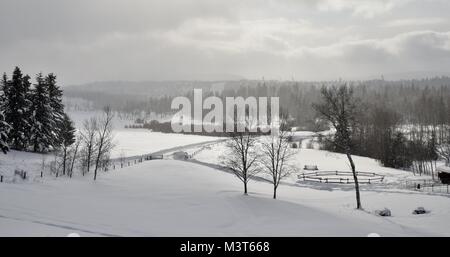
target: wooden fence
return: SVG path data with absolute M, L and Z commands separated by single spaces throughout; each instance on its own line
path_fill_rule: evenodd
M 298 176 L 298 179 L 302 179 L 304 181 L 309 181 L 323 183 L 330 183 L 347 184 L 354 183 L 353 173 L 344 171 L 319 171 L 315 172 L 304 173 Z M 361 172 L 359 171 L 355 173 L 358 177 L 358 182 L 362 184 L 367 184 L 378 183 L 383 182 L 384 176 L 375 173 L 369 172 Z M 344 178 L 337 176 L 345 176 Z M 332 177 L 326 177 L 330 175 Z

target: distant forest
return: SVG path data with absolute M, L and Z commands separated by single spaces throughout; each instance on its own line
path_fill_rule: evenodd
M 170 107 L 173 96 L 184 96 L 193 99 L 193 88 L 201 88 L 205 97 L 213 95 L 223 98 L 230 96 L 240 96 L 244 97 L 251 96 L 280 96 L 281 109 L 291 117 L 292 125 L 305 130 L 317 129 L 316 114 L 311 105 L 320 99 L 320 90 L 322 86 L 347 84 L 353 87 L 355 96 L 361 99 L 365 109 L 384 109 L 389 112 L 394 112 L 401 117 L 401 124 L 412 124 L 435 125 L 450 122 L 450 77 L 437 77 L 436 78 L 417 80 L 389 81 L 380 80 L 360 81 L 303 82 L 283 81 L 254 81 L 250 80 L 218 82 L 166 81 L 162 82 L 105 82 L 65 87 L 65 97 L 78 98 L 90 102 L 95 109 L 100 109 L 104 106 L 109 105 L 117 111 L 126 114 L 133 114 L 137 117 L 146 119 L 142 114 L 170 114 L 174 112 Z

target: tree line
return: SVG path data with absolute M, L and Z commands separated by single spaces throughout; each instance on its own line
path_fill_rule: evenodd
M 447 102 L 450 97 L 450 77 L 437 77 L 424 79 L 391 81 L 380 79 L 361 81 L 327 81 L 321 82 L 249 80 L 216 82 L 165 82 L 164 87 L 155 87 L 151 82 L 148 86 L 132 87 L 128 90 L 124 90 L 128 84 L 124 82 L 119 85 L 104 83 L 103 88 L 96 85 L 91 85 L 84 87 L 70 87 L 70 96 L 82 98 L 91 101 L 100 108 L 109 103 L 115 111 L 134 115 L 136 119 L 149 117 L 153 114 L 169 115 L 173 114 L 171 107 L 171 101 L 174 96 L 184 96 L 193 99 L 192 88 L 202 88 L 205 97 L 214 95 L 224 100 L 227 96 L 258 97 L 265 97 L 278 96 L 280 100 L 280 107 L 291 116 L 290 124 L 304 130 L 311 130 L 321 125 L 325 128 L 322 124 L 317 124 L 317 113 L 311 106 L 321 100 L 321 86 L 329 86 L 347 84 L 352 86 L 356 96 L 369 105 L 380 105 L 396 111 L 402 118 L 402 122 L 407 123 L 442 123 L 442 120 L 449 120 L 448 114 L 450 110 Z M 92 91 L 86 92 L 84 88 L 88 88 Z M 176 92 L 172 91 L 176 84 Z M 221 83 L 221 87 L 214 86 Z
M 353 105 L 352 109 L 354 113 L 351 116 L 351 123 L 347 125 L 349 129 L 349 137 L 351 141 L 351 153 L 358 155 L 374 158 L 380 161 L 384 166 L 401 169 L 410 170 L 420 175 L 425 174 L 434 176 L 437 161 L 442 158 L 449 166 L 450 138 L 450 96 L 446 87 L 432 89 L 426 88 L 420 92 L 420 96 L 407 100 L 397 100 L 404 101 L 402 105 L 389 103 L 385 94 L 381 94 L 378 102 L 365 101 L 364 95 L 358 95 L 355 87 L 343 85 L 339 87 L 322 88 L 322 95 L 331 90 L 347 90 Z M 342 152 L 336 145 L 336 141 L 341 140 L 340 135 L 335 134 L 327 140 L 323 140 L 322 145 L 324 149 L 333 151 Z M 392 107 L 397 105 L 396 109 Z

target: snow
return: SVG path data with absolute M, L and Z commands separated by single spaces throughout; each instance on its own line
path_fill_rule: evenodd
M 0 155 L 0 173 L 9 175 L 16 169 L 23 169 L 30 173 L 27 181 L 15 179 L 0 183 L 0 236 L 65 236 L 77 234 L 81 236 L 365 236 L 377 234 L 383 236 L 450 236 L 450 197 L 402 189 L 403 180 L 429 179 L 423 176 L 414 177 L 411 172 L 381 167 L 377 161 L 369 158 L 354 156 L 358 171 L 374 172 L 386 176 L 383 184 L 361 186 L 361 197 L 364 211 L 355 210 L 355 193 L 352 185 L 337 185 L 299 182 L 295 173 L 283 181 L 278 190 L 278 200 L 272 200 L 272 185 L 262 180 L 252 181 L 249 185 L 250 196 L 242 195 L 242 184 L 234 175 L 215 168 L 227 151 L 222 138 L 156 133 L 141 129 L 126 130 L 120 129 L 115 131 L 119 149 L 114 152 L 115 157 L 123 151 L 127 156 L 159 151 L 168 154 L 182 150 L 193 156 L 193 161 L 163 160 L 146 161 L 133 166 L 100 173 L 97 181 L 92 180 L 92 175 L 56 178 L 46 174 L 42 179 L 38 176 L 44 155 L 49 163 L 53 156 L 12 151 L 6 155 Z M 350 171 L 345 155 L 312 149 L 295 149 L 294 161 L 297 167 L 316 164 L 320 170 Z M 374 211 L 386 208 L 392 210 L 392 217 L 378 217 Z M 423 207 L 431 212 L 423 215 L 413 215 L 412 211 L 418 207 Z
M 233 175 L 192 163 L 172 160 L 161 161 L 150 161 L 114 172 L 102 173 L 100 179 L 95 182 L 86 177 L 46 181 L 42 183 L 24 184 L 11 184 L 5 183 L 0 185 L 0 230 L 0 236 L 16 235 L 23 236 L 65 236 L 71 233 L 77 233 L 83 236 L 326 236 L 366 236 L 372 233 L 388 236 L 450 235 L 448 219 L 450 212 L 450 203 L 446 197 L 378 192 L 362 192 L 362 199 L 367 211 L 387 206 L 393 211 L 393 218 L 382 218 L 368 212 L 358 211 L 353 208 L 354 198 L 352 191 L 338 191 L 334 192 L 291 186 L 281 186 L 279 200 L 270 199 L 271 193 L 271 185 L 264 182 L 251 182 L 250 187 L 250 196 L 242 195 L 242 185 Z M 432 212 L 424 215 L 411 215 L 412 210 L 418 206 L 424 206 Z
M 222 138 L 202 136 L 193 135 L 173 134 L 154 132 L 144 129 L 119 129 L 113 131 L 115 148 L 112 150 L 111 158 L 129 157 L 159 152 L 164 150 L 175 151 L 187 146 L 193 146 L 205 143 L 224 140 Z M 21 182 L 21 179 L 13 177 L 15 170 L 25 170 L 31 181 L 39 180 L 40 173 L 42 170 L 42 162 L 45 161 L 44 175 L 49 174 L 49 163 L 55 159 L 54 154 L 40 154 L 29 152 L 20 152 L 12 150 L 6 155 L 0 153 L 0 175 L 3 175 L 5 181 Z
M 439 172 L 443 172 L 450 173 L 450 166 L 449 166 L 441 165 L 443 166 L 438 166 L 437 169 Z
M 111 158 L 118 158 L 123 156 L 127 157 L 132 156 L 148 154 L 167 149 L 187 145 L 202 143 L 221 139 L 216 137 L 201 136 L 195 135 L 188 135 L 169 133 L 153 132 L 147 129 L 125 129 L 124 126 L 131 124 L 133 120 L 120 119 L 116 113 L 113 121 L 114 129 L 114 141 L 115 147 L 112 152 Z M 81 129 L 84 120 L 94 117 L 101 117 L 102 112 L 91 112 L 73 111 L 68 113 L 74 121 L 75 125 L 78 129 Z
M 32 180 L 34 180 L 34 177 L 40 175 L 43 159 L 47 164 L 53 160 L 54 160 L 54 156 L 50 154 L 39 154 L 27 152 L 20 152 L 12 150 L 6 155 L 0 153 L 0 175 L 4 175 L 4 182 L 22 182 L 22 180 L 13 176 L 15 170 L 23 170 L 27 172 L 27 176 Z
M 152 132 L 146 129 L 119 129 L 114 131 L 114 142 L 116 146 L 112 154 L 112 158 L 118 158 L 122 153 L 125 156 L 131 156 L 147 154 L 167 149 L 186 145 L 195 144 L 219 140 L 221 138 L 195 135 L 187 135 L 170 133 Z
M 293 173 L 290 177 L 286 178 L 285 182 L 296 183 L 298 180 L 296 176 L 303 173 L 302 168 L 306 165 L 317 165 L 320 172 L 321 171 L 352 171 L 346 156 L 347 155 L 336 153 L 314 149 L 297 148 L 299 149 L 291 149 L 296 152 L 292 158 L 292 162 L 298 169 L 297 173 Z M 375 173 L 384 177 L 385 184 L 388 184 L 392 186 L 402 186 L 404 181 L 419 180 L 428 180 L 432 177 L 424 175 L 420 176 L 414 176 L 413 172 L 383 167 L 378 161 L 370 158 L 358 156 L 353 156 L 357 171 Z M 225 142 L 219 142 L 221 143 L 214 144 L 207 148 L 203 148 L 195 154 L 194 158 L 202 162 L 214 164 L 219 164 L 228 150 Z M 192 149 L 191 152 L 193 152 L 200 149 Z

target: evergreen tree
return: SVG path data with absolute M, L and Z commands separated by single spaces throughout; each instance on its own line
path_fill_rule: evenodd
M 36 78 L 36 83 L 34 88 L 32 91 L 31 99 L 32 103 L 31 112 L 32 119 L 30 131 L 30 142 L 35 152 L 40 151 L 45 151 L 49 150 L 52 145 L 54 136 L 53 130 L 55 126 L 52 114 L 52 109 L 50 105 L 50 99 L 49 95 L 48 88 L 41 73 L 39 73 Z
M 63 117 L 62 124 L 60 131 L 61 147 L 62 147 L 63 161 L 62 166 L 63 164 L 63 174 L 65 174 L 68 167 L 68 152 L 70 147 L 74 142 L 75 144 L 75 134 L 76 130 L 72 121 L 67 114 L 63 113 Z
M 4 73 L 2 78 L 1 85 L 1 90 L 2 94 L 0 95 L 1 105 L 2 110 L 6 110 L 5 109 L 7 105 L 8 95 L 10 85 L 10 81 L 9 81 L 6 73 Z
M 11 144 L 14 149 L 23 150 L 27 148 L 30 122 L 30 87 L 29 76 L 27 75 L 23 76 L 20 68 L 16 67 L 13 73 L 12 80 L 8 81 L 4 75 L 4 78 L 3 85 L 5 97 L 4 113 L 6 122 L 11 125 L 11 130 L 9 138 Z
M 8 135 L 10 128 L 9 124 L 5 122 L 4 116 L 2 112 L 0 110 L 0 149 L 5 155 L 9 150 L 8 139 Z
M 45 77 L 45 83 L 47 88 L 50 101 L 49 104 L 51 108 L 52 112 L 52 119 L 54 123 L 54 135 L 52 141 L 52 143 L 55 148 L 62 145 L 64 140 L 64 136 L 62 132 L 64 128 L 64 118 L 65 120 L 64 106 L 62 102 L 62 95 L 63 95 L 62 91 L 56 83 L 56 77 L 52 72 Z
M 1 88 L 0 101 L 0 150 L 5 154 L 9 151 L 8 136 L 8 135 L 10 131 L 10 125 L 5 121 L 5 117 L 3 111 L 6 107 L 6 93 L 4 93 L 8 91 L 8 84 L 9 86 L 8 79 L 6 73 L 4 73 L 2 80 Z

